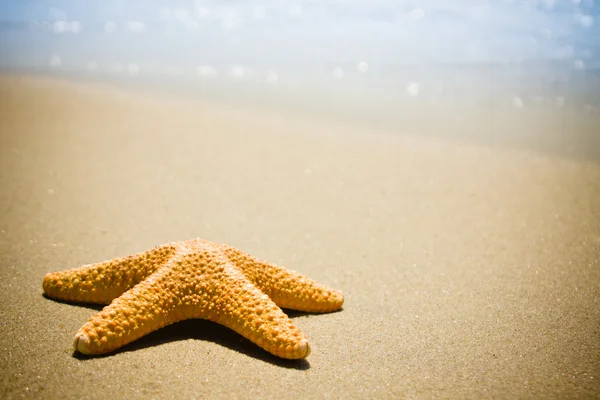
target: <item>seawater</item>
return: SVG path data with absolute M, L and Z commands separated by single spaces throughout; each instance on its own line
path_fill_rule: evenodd
M 364 115 L 366 119 L 394 124 L 420 121 L 414 107 L 425 105 L 431 110 L 439 103 L 504 108 L 518 112 L 543 108 L 552 112 L 567 108 L 586 118 L 600 118 L 600 8 L 594 0 L 435 0 L 239 1 L 125 1 L 33 0 L 0 2 L 0 68 L 4 70 L 72 76 L 173 89 L 244 103 L 260 102 L 274 106 L 287 102 L 297 108 L 348 116 Z M 403 111 L 409 115 L 402 119 L 390 118 Z

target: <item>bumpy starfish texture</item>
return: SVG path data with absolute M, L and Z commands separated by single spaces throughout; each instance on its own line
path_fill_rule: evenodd
M 228 246 L 198 239 L 162 245 L 141 253 L 69 270 L 47 274 L 43 281 L 43 290 L 48 297 L 68 301 L 108 304 L 76 332 L 74 344 L 76 350 L 83 354 L 94 355 L 111 352 L 155 330 L 178 321 L 193 318 L 204 318 L 227 326 L 276 356 L 292 359 L 304 358 L 310 354 L 309 343 L 302 333 L 279 307 L 309 312 L 330 312 L 340 309 L 344 301 L 342 293 L 315 282 L 295 272 L 255 258 L 241 251 Z

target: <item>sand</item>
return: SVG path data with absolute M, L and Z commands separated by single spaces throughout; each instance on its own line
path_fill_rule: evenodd
M 468 141 L 373 130 L 323 121 L 303 115 L 291 116 L 99 85 L 11 75 L 0 78 L 0 238 L 0 398 L 282 398 L 599 398 L 600 390 L 600 163 L 522 148 L 486 146 Z M 52 301 L 42 296 L 41 282 L 45 273 L 141 251 L 162 243 L 196 237 L 225 243 L 298 271 L 345 292 L 343 311 L 321 315 L 289 314 L 311 342 L 312 353 L 306 361 L 280 361 L 230 330 L 206 321 L 187 321 L 162 329 L 107 357 L 87 358 L 72 354 L 72 336 L 97 309 Z

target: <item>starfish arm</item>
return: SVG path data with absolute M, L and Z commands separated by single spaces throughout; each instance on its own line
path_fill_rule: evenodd
M 310 353 L 310 347 L 308 341 L 300 330 L 296 327 L 288 316 L 264 293 L 235 268 L 228 268 L 227 279 L 221 280 L 220 295 L 210 302 L 210 306 L 205 315 L 197 315 L 216 322 L 232 329 L 267 351 L 281 358 L 298 359 L 307 357 Z
M 260 289 L 265 293 L 280 307 L 307 312 L 329 312 L 337 310 L 342 307 L 344 300 L 343 294 L 339 291 L 318 283 L 306 277 L 295 271 L 289 270 L 271 263 L 257 259 L 237 249 L 223 245 L 223 249 L 229 259 L 241 268 L 249 279 Z
M 155 273 L 126 292 L 89 319 L 87 323 L 82 326 L 76 334 L 74 344 L 75 350 L 87 355 L 97 355 L 111 352 L 155 330 L 186 318 L 183 313 L 178 311 L 181 307 L 181 301 L 177 289 L 173 284 L 172 278 L 169 270 L 165 269 Z
M 175 252 L 175 247 L 164 245 L 135 255 L 119 258 L 98 263 L 85 265 L 81 267 L 59 272 L 54 272 L 46 274 L 43 280 L 43 291 L 48 297 L 68 301 L 107 304 L 128 290 L 154 272 L 160 265 L 165 263 Z

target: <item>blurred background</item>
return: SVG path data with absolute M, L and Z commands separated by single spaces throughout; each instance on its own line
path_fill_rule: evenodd
M 0 67 L 5 71 L 31 72 L 138 85 L 221 100 L 236 104 L 282 108 L 390 129 L 449 135 L 466 135 L 478 140 L 531 145 L 579 156 L 596 157 L 597 138 L 590 134 L 600 117 L 600 8 L 594 0 L 451 0 L 223 1 L 131 1 L 25 0 L 0 2 Z M 494 131 L 493 120 L 514 119 L 514 130 L 504 124 L 502 132 Z M 546 120 L 548 126 L 531 133 L 531 123 Z M 432 118 L 447 122 L 437 127 L 425 126 Z M 554 139 L 540 140 L 540 132 L 551 130 L 543 134 Z

